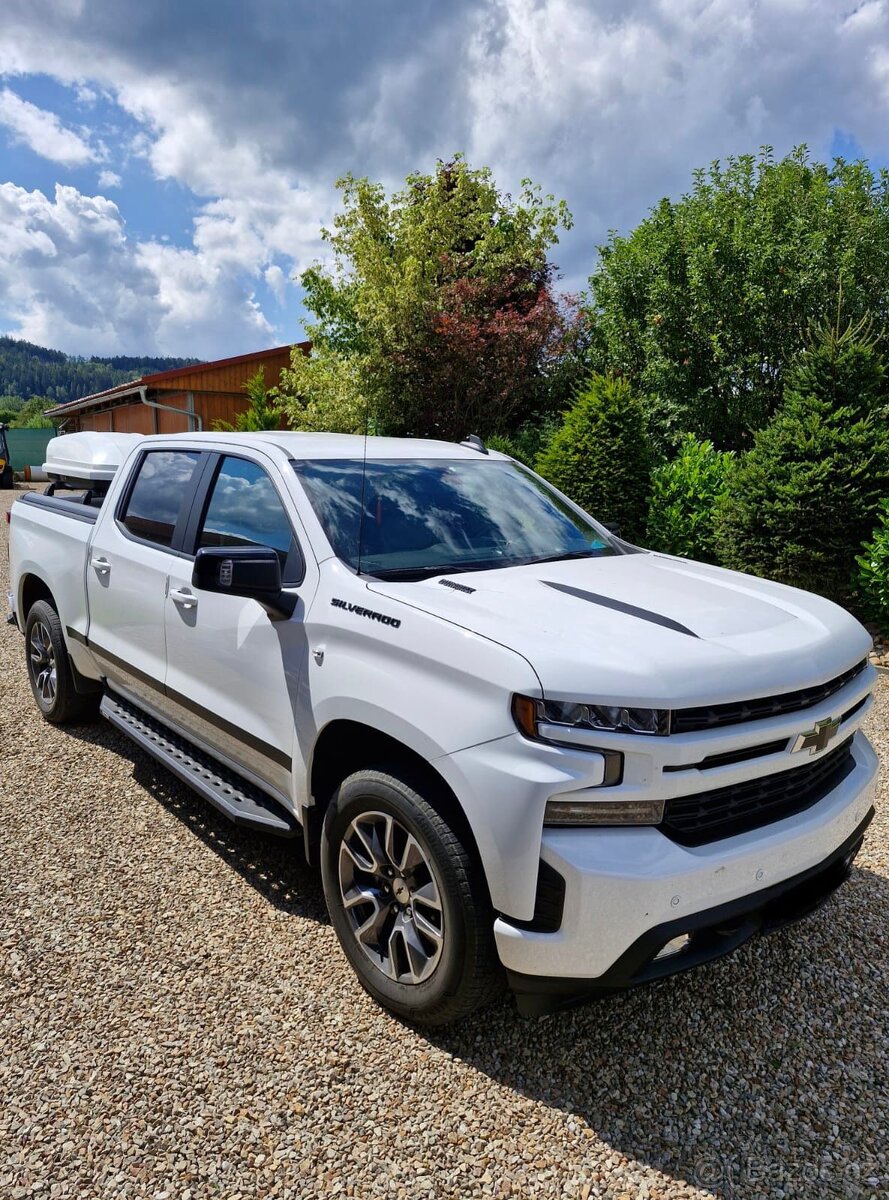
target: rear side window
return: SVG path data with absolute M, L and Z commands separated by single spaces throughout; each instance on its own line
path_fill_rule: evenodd
M 132 535 L 163 547 L 171 547 L 174 532 L 184 501 L 189 494 L 199 455 L 196 451 L 168 451 L 161 450 L 147 452 L 142 461 L 120 521 Z
M 301 559 L 288 516 L 274 486 L 263 468 L 251 461 L 233 456 L 224 456 L 218 469 L 198 538 L 198 547 L 266 546 L 276 550 L 281 561 L 284 584 L 291 585 L 300 581 Z

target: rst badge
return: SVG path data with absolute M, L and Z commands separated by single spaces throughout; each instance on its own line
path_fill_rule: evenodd
M 792 753 L 804 750 L 809 750 L 810 756 L 824 750 L 837 733 L 840 725 L 840 718 L 819 720 L 812 729 L 797 736 L 792 747 Z

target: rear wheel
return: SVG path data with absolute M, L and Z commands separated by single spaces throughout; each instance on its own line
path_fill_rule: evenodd
M 12 490 L 14 487 L 14 474 L 11 466 L 7 464 L 0 474 L 0 490 Z
M 447 1024 L 467 1015 L 497 995 L 503 984 L 493 940 L 493 916 L 478 866 L 456 831 L 408 779 L 382 770 L 363 770 L 349 777 L 336 792 L 326 813 L 322 842 L 322 874 L 330 917 L 343 949 L 366 990 L 382 1004 L 413 1023 L 431 1026 Z
M 59 724 L 71 721 L 89 719 L 96 714 L 98 697 L 93 695 L 81 695 L 76 690 L 73 673 L 58 614 L 48 601 L 36 601 L 29 611 L 25 630 L 26 660 L 29 678 L 35 699 L 44 717 L 52 723 Z

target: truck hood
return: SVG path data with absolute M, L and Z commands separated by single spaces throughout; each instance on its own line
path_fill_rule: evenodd
M 780 693 L 826 681 L 865 657 L 872 643 L 863 627 L 842 609 L 823 598 L 765 580 L 690 561 L 647 552 L 457 574 L 413 582 L 371 581 L 369 591 L 435 616 L 511 648 L 530 662 L 546 695 L 646 707 L 677 707 L 710 704 Z

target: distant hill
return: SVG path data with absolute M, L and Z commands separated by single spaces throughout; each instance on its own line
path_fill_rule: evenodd
M 81 358 L 12 338 L 0 336 L 0 408 L 7 407 L 2 403 L 6 397 L 17 397 L 24 401 L 33 396 L 45 397 L 51 404 L 64 403 L 142 376 L 196 363 L 202 360 L 191 358 L 119 356 Z

